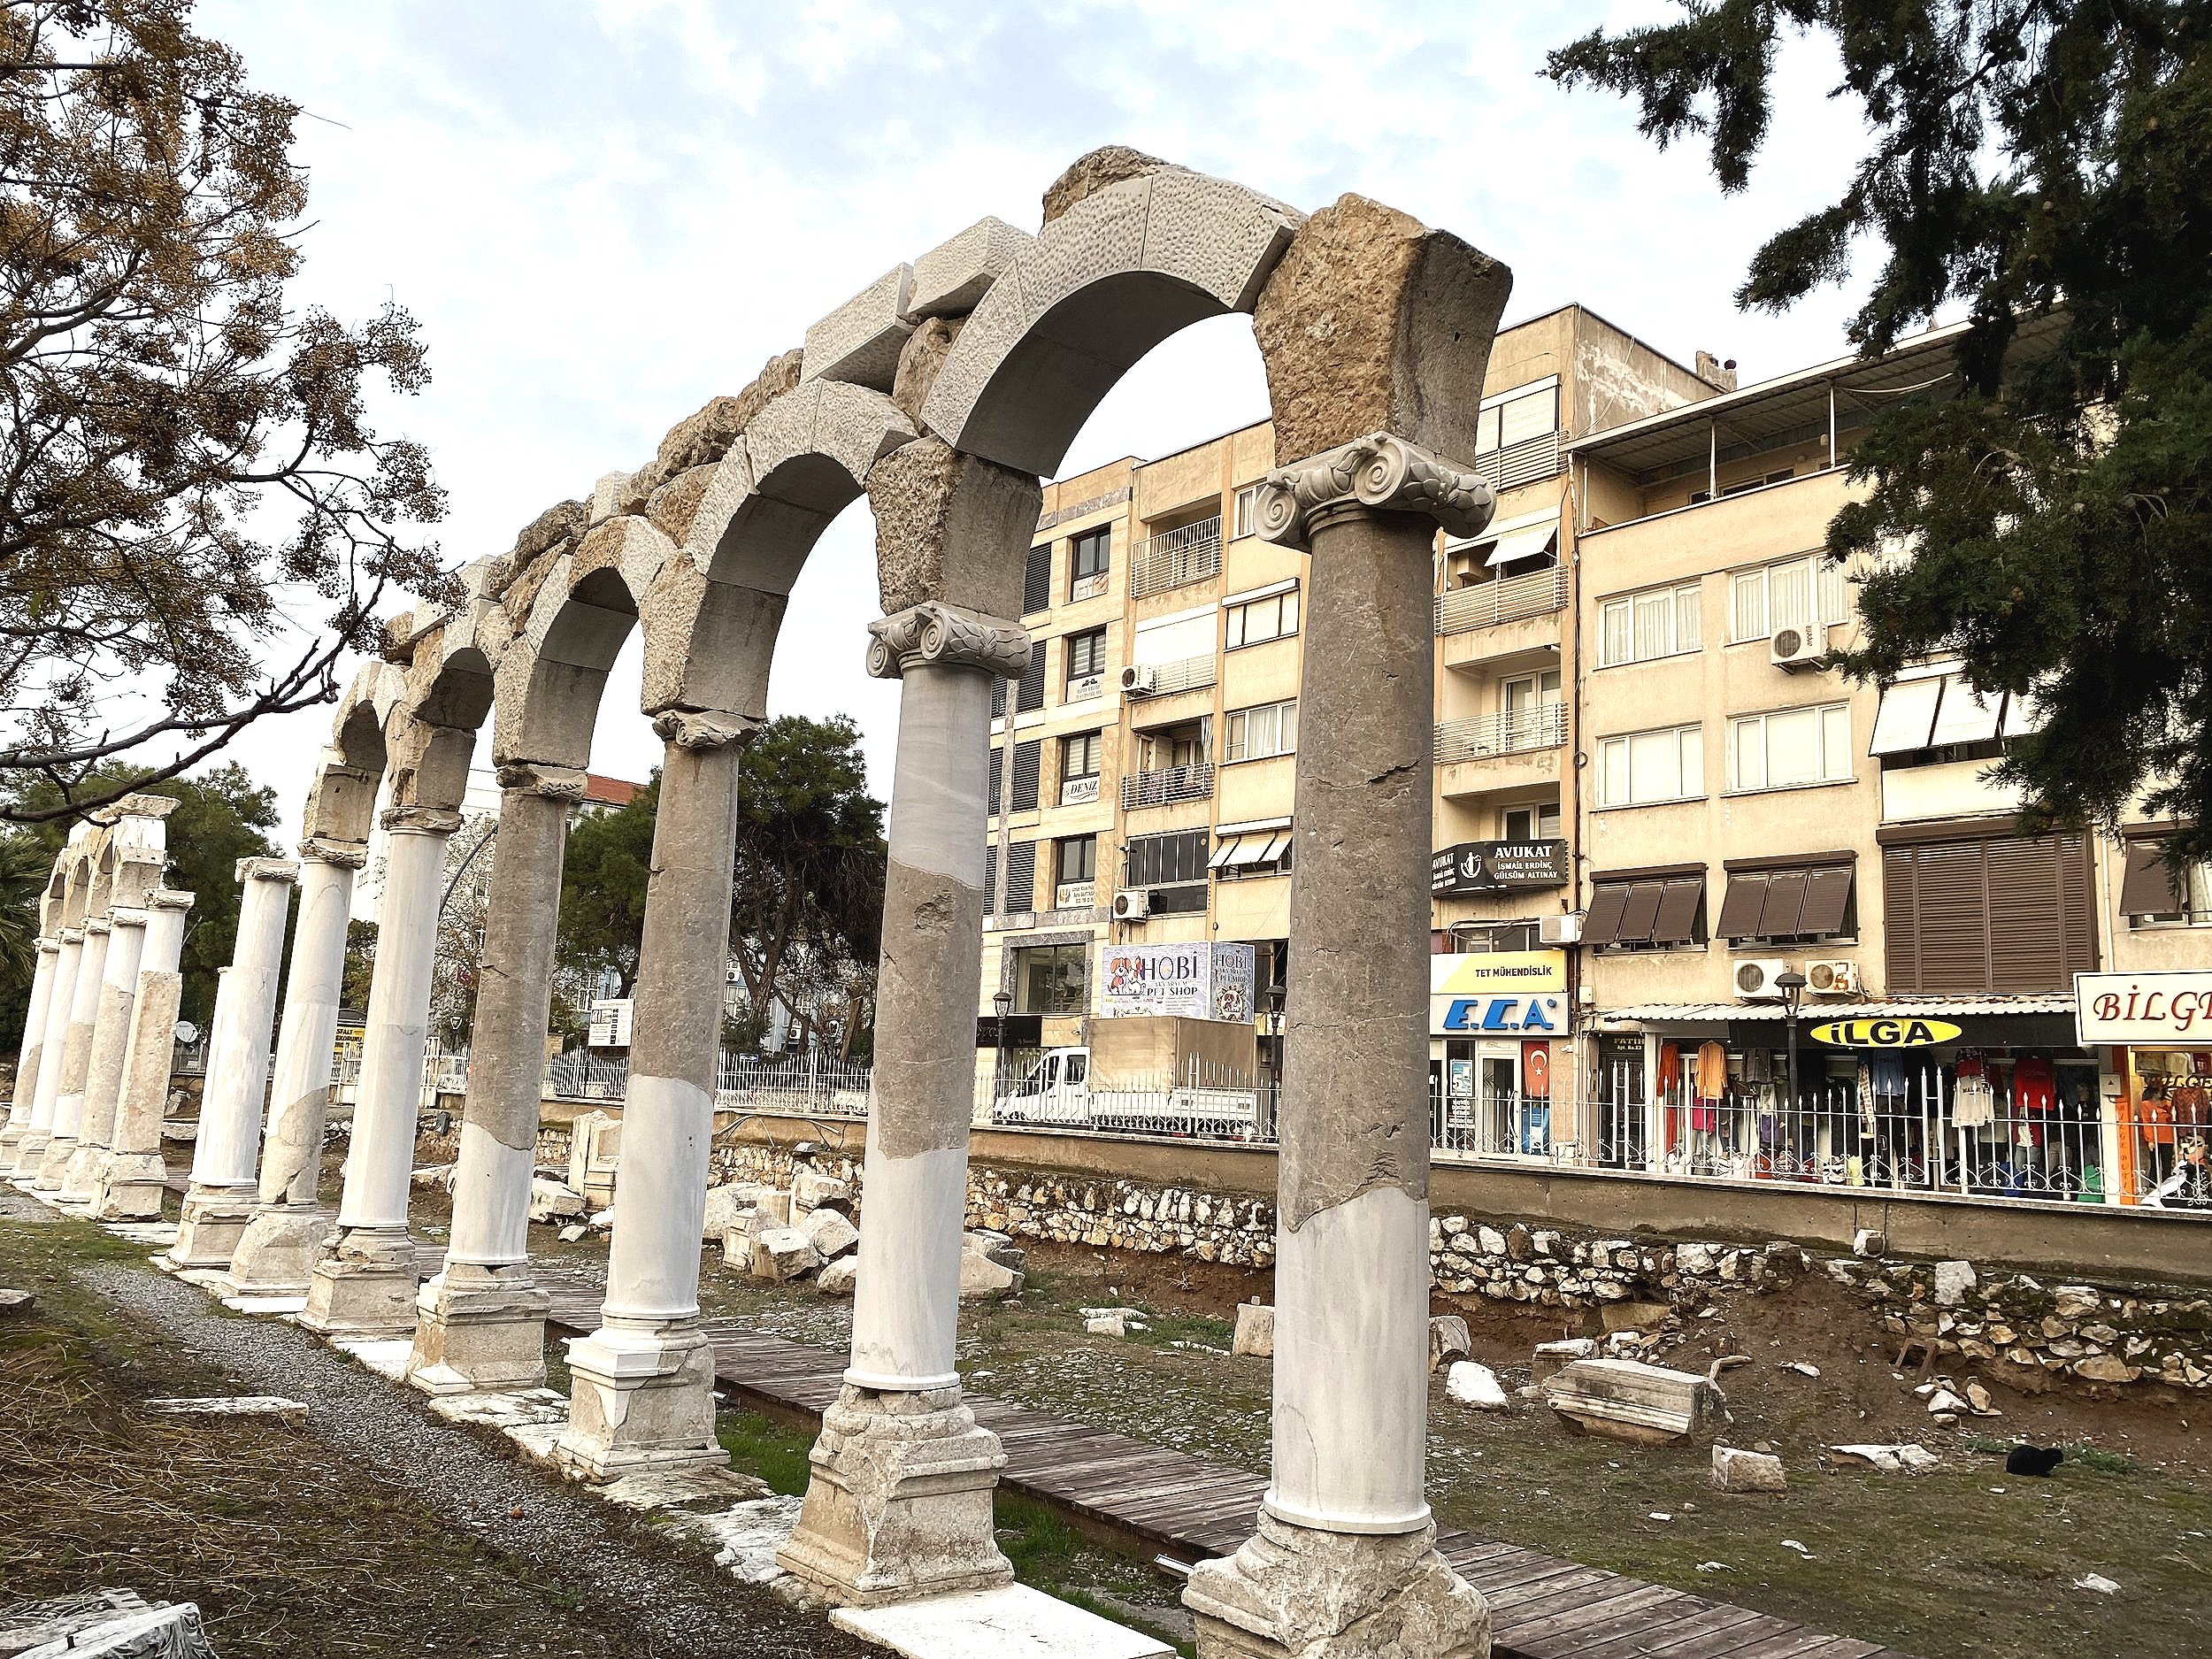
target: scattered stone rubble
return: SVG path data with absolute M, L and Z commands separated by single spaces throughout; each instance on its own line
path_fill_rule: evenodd
M 1543 1397 L 1565 1425 L 1597 1435 L 1636 1444 L 1668 1444 L 1706 1438 L 1729 1421 L 1724 1397 L 1717 1385 L 1703 1376 L 1627 1360 L 1596 1358 L 1573 1361 L 1543 1385 Z
M 749 1181 L 727 1182 L 709 1190 L 704 1226 L 709 1236 L 720 1236 L 725 1261 L 759 1280 L 779 1282 L 811 1279 L 821 1294 L 850 1297 L 856 1285 L 860 1232 L 850 1214 L 853 1187 L 849 1180 L 803 1169 L 793 1171 L 788 1187 Z M 961 1294 L 964 1300 L 998 1300 L 1019 1295 L 1025 1285 L 1025 1254 L 1004 1233 L 977 1230 L 967 1233 L 961 1265 Z

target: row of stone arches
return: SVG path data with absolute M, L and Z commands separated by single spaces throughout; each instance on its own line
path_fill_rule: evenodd
M 990 1508 L 999 1448 L 961 1403 L 955 1356 L 992 677 L 1018 678 L 1029 656 L 1019 595 L 1041 490 L 1090 412 L 1127 369 L 1170 334 L 1212 315 L 1248 311 L 1267 371 L 1280 465 L 1262 494 L 1262 534 L 1313 553 L 1290 964 L 1293 1068 L 1284 1094 L 1274 1475 L 1259 1539 L 1193 1580 L 1204 1651 L 1473 1653 L 1486 1640 L 1481 1602 L 1432 1553 L 1421 1480 L 1426 1340 L 1425 941 L 1430 694 L 1429 551 L 1435 526 L 1470 534 L 1489 517 L 1489 488 L 1463 469 L 1509 273 L 1460 240 L 1355 196 L 1308 217 L 1251 190 L 1118 149 L 1085 156 L 1050 188 L 1037 235 L 990 219 L 892 271 L 809 329 L 804 346 L 670 432 L 652 463 L 541 515 L 508 553 L 468 565 L 455 610 L 401 618 L 342 700 L 310 792 L 300 862 L 249 861 L 238 955 L 223 987 L 208 1098 L 174 1262 L 221 1270 L 239 1292 L 305 1294 L 304 1323 L 335 1336 L 414 1332 L 413 1380 L 432 1391 L 508 1388 L 541 1379 L 546 1296 L 532 1283 L 526 1229 L 564 840 L 610 669 L 634 629 L 643 635 L 642 710 L 665 743 L 606 1301 L 599 1330 L 572 1345 L 572 1402 L 559 1456 L 587 1478 L 715 1461 L 710 1354 L 695 1322 L 739 754 L 764 716 L 769 666 L 792 585 L 830 519 L 864 494 L 873 516 L 882 618 L 866 642 L 870 672 L 902 680 L 851 1369 L 814 1453 L 814 1482 L 784 1562 L 839 1599 L 877 1601 L 1002 1581 Z M 503 799 L 448 1258 L 419 1290 L 406 1207 L 442 861 L 486 718 Z M 336 1226 L 326 1234 L 313 1197 L 350 887 L 380 800 L 388 860 L 356 1117 Z M 258 1133 L 288 886 L 303 888 L 265 1138 Z

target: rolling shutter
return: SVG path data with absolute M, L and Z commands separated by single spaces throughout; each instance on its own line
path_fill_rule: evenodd
M 1002 747 L 995 746 L 989 751 L 986 800 L 987 815 L 995 816 L 1001 811 L 1002 798 L 1003 766 L 1005 752 Z
M 2176 914 L 2186 910 L 2186 900 L 2165 856 L 2165 843 L 2161 841 L 2136 841 L 2128 844 L 2119 907 L 2121 914 L 2129 917 Z
M 2078 833 L 2034 837 L 1999 834 L 1892 845 L 1885 849 L 1887 971 L 1892 994 L 2016 994 L 2062 992 L 2074 973 L 2094 966 L 2088 841 Z
M 1007 711 L 1008 681 L 995 672 L 992 676 L 991 712 L 993 718 L 1002 718 Z
M 1010 912 L 1026 912 L 1035 910 L 1036 890 L 1036 843 L 1033 841 L 1015 841 L 1007 848 L 1006 906 Z
M 1030 661 L 1020 680 L 1016 708 L 1017 713 L 1041 710 L 1044 705 L 1046 641 L 1037 641 L 1032 644 Z
M 984 909 L 987 915 L 997 914 L 1000 909 L 997 895 L 997 872 L 998 849 L 996 843 L 987 843 L 984 868 L 983 887 Z
M 1045 611 L 1050 608 L 1051 586 L 1052 543 L 1047 542 L 1029 549 L 1024 576 L 1024 615 L 1032 615 Z
M 1010 812 L 1034 811 L 1039 806 L 1041 744 L 1038 740 L 1018 743 L 1014 749 Z

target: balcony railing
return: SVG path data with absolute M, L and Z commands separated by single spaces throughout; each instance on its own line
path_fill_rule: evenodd
M 1131 591 L 1133 597 L 1142 598 L 1217 575 L 1221 568 L 1221 522 L 1217 515 L 1148 538 L 1136 544 L 1131 561 Z
M 1141 696 L 1164 696 L 1212 686 L 1217 679 L 1217 657 L 1209 653 L 1158 664 L 1137 665 L 1140 670 L 1149 667 L 1149 687 L 1132 693 Z
M 1462 633 L 1500 623 L 1553 613 L 1564 608 L 1568 596 L 1568 573 L 1563 565 L 1527 574 L 1484 582 L 1472 587 L 1452 589 L 1438 596 L 1435 602 L 1435 632 L 1441 636 Z
M 1121 804 L 1124 810 L 1163 805 L 1206 798 L 1212 794 L 1215 767 L 1208 762 L 1126 774 L 1121 779 Z
M 1435 728 L 1434 761 L 1440 765 L 1554 748 L 1565 741 L 1566 718 L 1564 703 L 1547 703 L 1528 709 L 1439 723 Z
M 1555 430 L 1473 457 L 1472 470 L 1501 489 L 1554 476 L 1562 469 L 1562 434 Z

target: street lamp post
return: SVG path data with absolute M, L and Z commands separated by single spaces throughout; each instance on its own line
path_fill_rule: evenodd
M 1261 1129 L 1264 1136 L 1271 1138 L 1275 1129 L 1273 1102 L 1279 1100 L 1284 1073 L 1286 1046 L 1284 1013 L 1286 999 L 1286 987 L 1279 979 L 1268 987 L 1265 993 L 1275 1043 L 1268 1122 Z
M 1798 1026 L 1802 998 L 1809 981 L 1804 974 L 1792 968 L 1777 976 L 1775 985 L 1782 994 L 1787 1032 L 1787 1055 L 1786 1075 L 1790 1111 L 1795 1112 L 1798 1103 Z
M 1005 1091 L 1006 1059 L 1006 1024 L 1014 999 L 1010 992 L 1002 988 L 992 998 L 996 1016 L 995 1033 L 995 1075 L 993 1105 L 995 1114 Z

